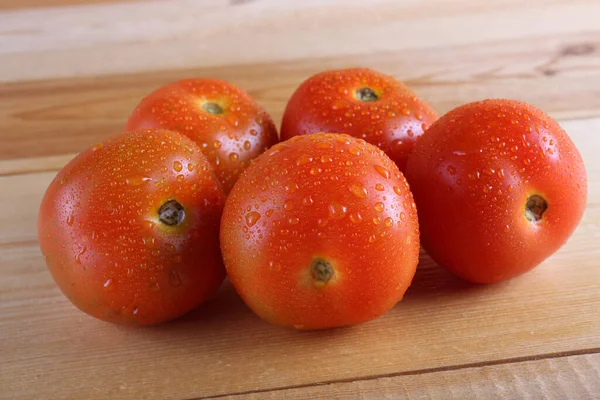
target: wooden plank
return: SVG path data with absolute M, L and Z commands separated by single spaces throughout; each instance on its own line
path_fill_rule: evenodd
M 363 399 L 395 399 L 400 398 L 408 400 L 423 399 L 465 400 L 474 399 L 538 399 L 553 400 L 576 399 L 595 399 L 600 392 L 600 354 L 579 355 L 479 367 L 474 367 L 455 370 L 406 375 L 315 386 L 219 397 L 224 400 L 263 400 L 276 399 L 299 400 L 327 399 L 332 400 Z
M 424 255 L 416 277 L 404 300 L 384 317 L 356 327 L 319 332 L 295 332 L 271 326 L 261 321 L 247 309 L 227 283 L 213 299 L 186 317 L 163 326 L 146 329 L 127 329 L 97 321 L 77 311 L 58 291 L 46 270 L 35 241 L 35 210 L 45 187 L 54 174 L 50 172 L 0 177 L 0 209 L 6 211 L 0 215 L 0 259 L 3 275 L 0 285 L 0 341 L 3 361 L 0 365 L 0 393 L 7 398 L 100 399 L 111 398 L 134 399 L 153 397 L 180 399 L 251 392 L 384 376 L 408 374 L 430 370 L 447 370 L 466 365 L 496 363 L 500 360 L 546 357 L 558 354 L 578 354 L 600 350 L 600 319 L 597 311 L 600 300 L 600 249 L 597 244 L 600 236 L 600 136 L 592 134 L 600 129 L 600 119 L 571 121 L 563 124 L 580 148 L 588 169 L 590 189 L 588 206 L 582 223 L 566 246 L 539 268 L 517 279 L 492 286 L 474 286 L 461 282 L 443 271 Z
M 0 159 L 26 158 L 74 153 L 120 131 L 132 110 L 140 99 L 161 85 L 186 77 L 200 76 L 226 79 L 244 88 L 264 106 L 279 122 L 288 98 L 300 83 L 309 76 L 322 70 L 357 65 L 366 65 L 394 75 L 403 80 L 442 113 L 460 104 L 489 97 L 503 97 L 519 99 L 534 104 L 557 118 L 568 118 L 600 115 L 600 29 L 589 33 L 566 36 L 553 36 L 524 40 L 520 39 L 458 47 L 408 50 L 400 53 L 377 53 L 367 57 L 357 56 L 335 59 L 314 59 L 298 62 L 257 64 L 229 67 L 212 67 L 129 75 L 13 83 L 0 86 L 0 128 L 3 144 L 0 148 Z
M 517 41 L 524 44 L 543 38 L 549 39 L 598 32 L 597 16 L 600 12 L 600 3 L 594 0 L 540 0 L 524 2 L 515 0 L 461 1 L 430 0 L 426 2 L 383 0 L 330 0 L 282 1 L 276 0 L 232 1 L 208 1 L 180 0 L 165 2 L 150 2 L 141 7 L 134 3 L 122 3 L 7 11 L 0 13 L 0 81 L 9 81 L 87 76 L 227 65 L 239 65 L 353 56 L 363 65 L 369 65 L 375 54 L 392 52 L 417 66 L 423 60 L 410 58 L 410 50 L 428 50 L 429 56 L 435 58 L 438 52 L 449 48 L 472 45 L 485 52 L 486 47 L 498 42 Z M 442 68 L 467 61 L 454 57 L 450 63 L 439 62 L 436 66 Z M 534 53 L 538 51 L 535 46 L 527 45 Z
M 143 0 L 2 0 L 0 3 L 0 11 L 5 10 L 12 10 L 28 8 L 39 8 L 56 7 L 78 5 L 84 5 L 106 3 L 112 3 L 126 1 L 130 2 L 139 1 L 145 1 Z

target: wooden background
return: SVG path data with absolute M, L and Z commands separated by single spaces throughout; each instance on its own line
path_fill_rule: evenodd
M 126 1 L 113 0 L 0 0 L 0 399 L 198 399 L 202 398 L 253 399 L 393 399 L 494 399 L 600 399 L 600 89 L 600 1 L 594 0 L 468 0 L 372 0 L 290 1 L 270 0 Z M 79 312 L 60 294 L 45 267 L 36 242 L 36 216 L 41 196 L 58 169 L 83 148 L 120 131 L 131 110 L 141 97 L 163 84 L 186 77 L 219 77 L 248 89 L 279 123 L 287 98 L 302 80 L 321 70 L 352 66 L 369 66 L 402 79 L 442 113 L 459 104 L 488 97 L 507 97 L 528 101 L 558 118 L 582 152 L 588 170 L 589 198 L 584 220 L 567 245 L 539 268 L 513 281 L 485 287 L 465 284 L 446 274 L 423 255 L 416 279 L 403 301 L 384 317 L 354 328 L 304 333 L 283 330 L 263 323 L 244 306 L 228 284 L 200 309 L 175 322 L 148 329 L 128 329 L 97 321 Z

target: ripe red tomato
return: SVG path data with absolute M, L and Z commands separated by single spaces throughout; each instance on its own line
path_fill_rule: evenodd
M 126 125 L 127 131 L 145 128 L 160 128 L 176 131 L 189 137 L 199 145 L 211 164 L 226 193 L 228 193 L 242 171 L 247 167 L 251 160 L 279 141 L 274 123 L 268 113 L 243 90 L 225 81 L 214 79 L 186 79 L 164 86 L 144 98 L 134 111 Z
M 493 283 L 517 276 L 535 267 L 564 244 L 579 222 L 585 207 L 587 187 L 584 165 L 578 151 L 570 139 L 557 123 L 541 111 L 525 103 L 508 100 L 486 100 L 465 105 L 451 111 L 431 126 L 419 140 L 408 161 L 406 174 L 417 203 L 423 246 L 439 264 L 468 281 L 480 283 Z
M 65 295 L 81 310 L 97 318 L 116 323 L 150 325 L 173 319 L 196 307 L 218 288 L 225 275 L 219 248 L 218 229 L 225 196 L 210 170 L 210 164 L 193 141 L 177 133 L 165 131 L 139 131 L 116 136 L 83 152 L 64 167 L 50 184 L 42 201 L 38 222 L 39 243 L 52 276 Z
M 320 329 L 358 324 L 382 315 L 402 298 L 414 275 L 419 255 L 419 236 L 417 216 L 413 200 L 406 181 L 395 165 L 381 150 L 361 140 L 345 135 L 319 133 L 306 136 L 298 136 L 277 145 L 258 158 L 242 175 L 228 197 L 221 224 L 221 243 L 224 260 L 231 281 L 247 305 L 262 318 L 274 324 L 301 329 Z
M 361 138 L 383 150 L 397 165 L 404 172 L 407 156 L 412 150 L 418 136 L 438 118 L 435 111 L 404 84 L 390 76 L 365 68 L 356 69 L 334 70 L 321 73 L 310 78 L 302 84 L 291 97 L 284 113 L 281 129 L 281 139 L 285 140 L 297 135 L 319 132 L 343 132 L 355 137 Z

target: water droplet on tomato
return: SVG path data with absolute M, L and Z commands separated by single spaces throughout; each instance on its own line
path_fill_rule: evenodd
M 328 207 L 329 217 L 333 219 L 343 219 L 345 216 L 347 212 L 347 207 L 337 202 L 331 202 Z
M 360 198 L 365 198 L 368 196 L 368 192 L 366 188 L 362 185 L 358 183 L 353 183 L 348 186 L 348 187 L 350 191 L 355 197 Z
M 375 171 L 376 170 L 378 174 L 387 179 L 391 178 L 390 177 L 390 173 L 389 170 L 382 166 L 377 164 L 375 165 L 374 166 Z
M 245 217 L 246 223 L 248 227 L 250 227 L 254 226 L 261 217 L 261 214 L 255 211 L 250 211 L 252 212 L 247 213 Z
M 169 284 L 173 287 L 177 287 L 181 286 L 182 282 L 182 280 L 181 276 L 177 271 L 173 270 L 172 269 L 169 273 Z
M 384 206 L 383 203 L 379 202 L 377 202 L 374 207 L 374 209 L 378 212 L 382 212 L 384 210 Z
M 296 161 L 296 165 L 299 166 L 307 164 L 313 161 L 313 159 L 311 156 L 307 155 L 301 155 Z

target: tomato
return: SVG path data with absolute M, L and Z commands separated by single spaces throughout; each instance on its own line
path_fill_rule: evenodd
M 144 98 L 134 111 L 126 125 L 127 131 L 145 128 L 160 128 L 176 131 L 189 137 L 199 145 L 211 164 L 226 193 L 228 193 L 240 174 L 250 161 L 278 141 L 278 135 L 274 124 L 269 114 L 243 90 L 225 81 L 214 79 L 186 79 L 164 86 Z
M 43 198 L 38 220 L 39 244 L 49 269 L 58 286 L 74 305 L 92 316 L 114 323 L 148 325 L 157 324 L 177 317 L 196 307 L 218 288 L 226 274 L 219 251 L 218 230 L 225 196 L 210 170 L 210 164 L 193 141 L 177 133 L 165 131 L 138 131 L 116 136 L 86 150 L 65 166 L 52 181 Z
M 435 111 L 404 84 L 390 76 L 365 68 L 334 70 L 321 73 L 310 78 L 302 84 L 291 97 L 284 113 L 281 129 L 281 139 L 285 140 L 297 135 L 319 132 L 342 132 L 362 139 L 382 149 L 397 165 L 402 172 L 405 167 L 407 157 L 413 147 L 418 136 L 438 118 Z
M 451 111 L 431 126 L 420 139 L 409 158 L 406 174 L 417 203 L 423 246 L 440 265 L 468 281 L 479 283 L 492 283 L 515 277 L 533 268 L 561 247 L 577 226 L 585 207 L 587 187 L 584 165 L 578 151 L 570 139 L 557 123 L 541 111 L 525 103 L 509 100 L 486 100 L 465 105 Z
M 411 193 L 403 176 L 392 161 L 378 148 L 358 139 L 345 135 L 319 133 L 311 135 L 298 136 L 275 146 L 259 157 L 242 175 L 228 197 L 221 224 L 221 247 L 229 278 L 247 305 L 262 318 L 274 324 L 301 329 L 320 329 L 358 324 L 382 315 L 399 301 L 411 283 L 419 258 L 419 235 L 417 215 Z

